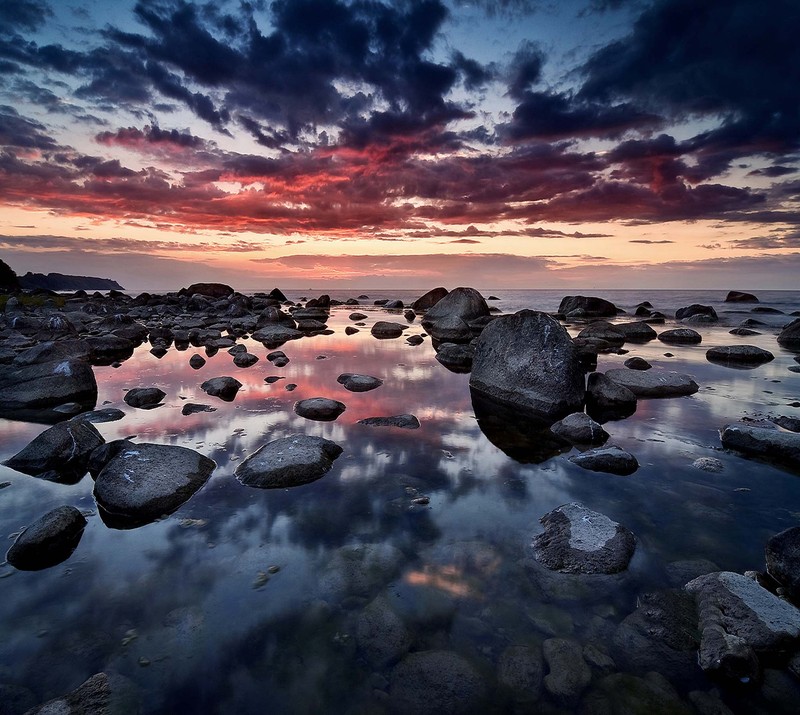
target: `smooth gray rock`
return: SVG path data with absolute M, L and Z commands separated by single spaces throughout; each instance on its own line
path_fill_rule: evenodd
M 86 473 L 89 458 L 93 450 L 104 443 L 104 439 L 91 423 L 79 419 L 60 423 L 43 431 L 19 452 L 4 462 L 5 466 L 20 472 L 54 481 L 73 483 Z
M 569 316 L 578 313 L 573 317 L 613 317 L 617 315 L 617 309 L 615 305 L 609 301 L 601 298 L 590 296 L 566 296 L 561 301 L 557 312 L 562 315 Z
M 372 376 L 350 373 L 342 373 L 337 379 L 338 383 L 343 385 L 346 389 L 352 392 L 366 392 L 378 388 L 383 384 L 383 380 Z
M 606 321 L 597 321 L 590 324 L 578 333 L 577 338 L 588 339 L 598 339 L 606 342 L 611 346 L 622 346 L 626 340 L 626 335 L 615 326 Z
M 614 329 L 624 335 L 626 340 L 632 342 L 646 342 L 657 338 L 657 333 L 648 323 L 641 321 L 634 321 L 636 322 L 618 323 L 613 325 Z
M 777 337 L 778 344 L 785 348 L 794 349 L 800 349 L 800 318 L 798 318 L 785 325 Z
M 252 338 L 268 347 L 272 347 L 277 346 L 289 341 L 302 338 L 305 334 L 301 331 L 289 326 L 278 323 L 267 323 L 252 333 Z
M 740 424 L 733 424 L 723 427 L 720 434 L 723 447 L 735 450 L 749 456 L 759 457 L 769 462 L 785 464 L 796 469 L 800 467 L 800 434 L 770 428 Z
M 488 694 L 487 686 L 479 672 L 463 657 L 451 651 L 423 651 L 410 654 L 393 669 L 390 679 L 389 700 L 390 709 L 393 713 L 402 714 L 413 713 L 417 715 L 456 715 L 479 712 Z
M 689 582 L 684 588 L 695 596 L 700 616 L 701 640 L 698 661 L 704 671 L 734 679 L 751 678 L 758 676 L 758 656 L 773 655 L 790 648 L 796 648 L 800 640 L 800 610 L 769 592 L 754 580 L 740 574 L 724 571 L 704 575 Z
M 95 482 L 94 495 L 105 521 L 110 525 L 139 525 L 153 521 L 163 515 L 172 513 L 205 484 L 216 466 L 215 462 L 193 450 L 184 447 L 146 443 L 129 444 L 122 448 L 101 470 Z
M 717 321 L 717 315 L 713 307 L 699 304 L 692 304 L 692 305 L 681 308 L 676 311 L 676 320 L 682 320 L 700 315 L 709 317 Z
M 640 370 L 647 370 L 652 368 L 652 366 L 649 362 L 644 359 L 640 357 L 632 357 L 624 360 L 624 366 L 629 369 Z
M 108 407 L 82 413 L 74 418 L 73 421 L 79 421 L 92 423 L 96 424 L 117 421 L 125 417 L 125 412 L 116 408 Z
M 469 324 L 459 316 L 453 315 L 444 316 L 426 326 L 427 331 L 435 340 L 458 343 L 471 341 L 473 333 Z
M 789 590 L 790 594 L 796 599 L 800 596 L 800 525 L 785 530 L 771 537 L 766 544 L 765 553 L 767 571 L 775 580 Z
M 768 351 L 753 345 L 734 345 L 732 346 L 722 346 L 709 349 L 706 353 L 707 360 L 711 362 L 725 364 L 732 364 L 736 366 L 757 366 L 774 360 L 774 355 Z
M 723 302 L 752 302 L 756 303 L 760 301 L 755 295 L 747 292 L 730 290 Z
M 589 373 L 587 381 L 586 401 L 588 414 L 598 420 L 618 419 L 626 417 L 634 413 L 637 406 L 637 397 L 630 389 L 610 379 L 605 374 L 598 372 Z
M 409 650 L 413 641 L 411 633 L 385 597 L 379 596 L 366 606 L 359 616 L 356 625 L 356 636 L 358 647 L 372 667 L 381 669 L 400 660 Z
M 412 303 L 412 307 L 414 311 L 426 311 L 432 307 L 448 294 L 448 290 L 443 287 L 438 287 L 429 291 Z
M 71 360 L 78 360 L 89 361 L 91 354 L 91 348 L 85 340 L 79 339 L 65 339 L 67 340 L 49 341 L 43 342 L 24 350 L 17 354 L 13 360 L 13 366 L 23 366 L 56 361 Z
M 511 692 L 515 701 L 528 703 L 537 701 L 541 695 L 544 664 L 540 648 L 524 645 L 510 645 L 502 652 L 497 662 L 497 679 L 500 686 Z
M 556 638 L 545 640 L 543 644 L 543 652 L 549 671 L 544 678 L 545 689 L 562 705 L 573 706 L 577 704 L 581 695 L 591 681 L 591 671 L 584 660 L 581 646 L 577 641 Z
M 515 409 L 524 415 L 549 423 L 583 408 L 584 398 L 584 376 L 574 344 L 566 331 L 556 320 L 544 313 L 525 310 L 512 315 L 499 317 L 488 325 L 477 339 L 469 388 L 487 399 Z
M 230 376 L 222 376 L 207 380 L 201 384 L 201 389 L 211 396 L 218 397 L 224 401 L 230 402 L 234 400 L 238 391 L 242 387 L 242 383 Z
M 402 414 L 393 416 L 381 417 L 372 417 L 359 420 L 358 424 L 369 426 L 377 426 L 381 427 L 385 426 L 412 429 L 416 429 L 420 427 L 419 421 L 414 415 L 408 414 Z
M 346 409 L 346 405 L 336 400 L 320 397 L 316 397 L 298 401 L 294 404 L 294 412 L 303 418 L 319 421 L 335 421 Z
M 658 334 L 658 339 L 663 342 L 669 344 L 698 344 L 702 342 L 702 336 L 696 331 L 690 328 L 679 328 L 664 331 Z
M 71 506 L 62 506 L 49 511 L 22 531 L 6 554 L 6 560 L 14 567 L 21 570 L 38 570 L 51 567 L 63 562 L 70 556 L 77 546 L 87 522 L 79 510 Z
M 192 403 L 186 402 L 182 408 L 181 413 L 185 416 L 202 412 L 212 412 L 217 409 L 208 405 L 196 403 Z
M 569 503 L 561 506 L 543 516 L 540 521 L 545 530 L 533 539 L 534 554 L 537 561 L 549 569 L 563 573 L 579 574 L 612 574 L 621 572 L 627 568 L 636 546 L 636 538 L 630 530 L 605 516 L 576 503 Z
M 570 461 L 578 466 L 591 471 L 609 473 L 626 476 L 635 472 L 639 466 L 638 462 L 633 455 L 615 445 L 608 445 L 604 447 L 592 449 L 570 457 Z
M 430 333 L 431 326 L 441 319 L 454 317 L 460 319 L 466 323 L 490 314 L 489 307 L 480 293 L 473 288 L 465 287 L 457 287 L 444 296 L 427 310 L 421 322 L 424 328 Z
M 149 409 L 158 406 L 166 395 L 166 393 L 158 388 L 152 387 L 150 388 L 132 388 L 123 397 L 124 401 L 130 406 L 138 408 Z
M 655 368 L 647 371 L 643 371 L 624 369 L 616 369 L 608 370 L 605 374 L 606 378 L 628 389 L 638 397 L 668 397 L 690 395 L 698 391 L 698 385 L 690 376 Z
M 435 356 L 437 361 L 452 372 L 465 373 L 471 371 L 474 354 L 474 348 L 471 344 L 442 343 L 437 347 Z
M 99 673 L 92 676 L 76 689 L 65 695 L 48 701 L 26 712 L 25 715 L 129 715 L 140 712 L 140 698 L 135 686 L 132 682 L 121 676 L 114 674 Z
M 610 435 L 595 421 L 584 412 L 575 412 L 550 426 L 552 432 L 574 444 L 604 444 Z
M 295 435 L 270 442 L 263 446 L 240 463 L 235 471 L 235 476 L 244 485 L 261 488 L 287 488 L 309 483 L 320 478 L 331 469 L 333 462 L 343 451 L 341 447 L 333 442 L 316 436 Z
M 371 327 L 371 334 L 375 337 L 381 339 L 388 339 L 400 337 L 408 325 L 386 321 L 378 321 Z
M 360 312 L 354 312 L 349 315 L 349 319 L 355 321 L 362 321 L 367 319 L 369 317 L 365 314 Z
M 97 385 L 91 365 L 84 361 L 67 359 L 65 360 L 34 364 L 0 371 L 0 414 L 12 417 L 35 417 L 49 408 L 69 402 L 77 402 L 89 409 L 93 408 L 97 399 Z

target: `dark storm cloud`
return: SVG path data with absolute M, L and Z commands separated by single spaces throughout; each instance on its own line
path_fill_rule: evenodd
M 0 105 L 0 146 L 42 150 L 55 149 L 58 145 L 54 139 L 47 134 L 47 128 L 40 123 L 22 116 L 12 107 L 5 105 Z
M 772 178 L 775 178 L 798 172 L 798 167 L 793 167 L 778 165 L 768 167 L 751 171 L 748 175 L 759 176 L 764 176 Z
M 529 88 L 540 80 L 543 65 L 545 60 L 545 56 L 541 49 L 530 42 L 525 42 L 518 48 L 511 61 L 509 69 L 509 82 L 508 95 L 517 100 L 523 100 Z
M 767 236 L 758 236 L 749 238 L 733 240 L 729 245 L 733 248 L 751 250 L 800 249 L 800 231 L 796 230 L 795 231 L 775 233 Z
M 53 14 L 47 2 L 43 0 L 3 0 L 0 4 L 0 33 L 9 33 L 18 29 L 22 30 L 33 31 L 43 24 Z
M 207 143 L 202 139 L 187 132 L 181 132 L 177 130 L 164 130 L 157 126 L 146 126 L 143 130 L 133 127 L 119 129 L 114 132 L 108 131 L 97 134 L 95 138 L 98 143 L 110 145 L 118 145 L 133 148 L 145 145 L 168 146 L 180 149 L 201 149 L 206 147 Z

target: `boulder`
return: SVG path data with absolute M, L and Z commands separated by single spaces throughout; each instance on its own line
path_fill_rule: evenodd
M 91 363 L 98 365 L 108 365 L 116 361 L 123 361 L 131 357 L 136 346 L 132 340 L 126 338 L 113 335 L 106 335 L 102 336 L 91 336 L 84 338 L 91 350 Z
M 375 337 L 381 339 L 387 339 L 400 337 L 405 329 L 409 326 L 406 325 L 387 321 L 378 321 L 371 327 L 371 334 Z
M 542 689 L 543 667 L 543 660 L 540 648 L 524 645 L 509 645 L 499 656 L 497 666 L 497 681 L 502 688 L 510 692 L 515 701 L 523 703 L 532 703 L 539 699 Z
M 789 649 L 795 649 L 800 641 L 800 610 L 779 598 L 750 578 L 736 573 L 722 571 L 701 576 L 686 584 L 685 589 L 696 597 L 700 619 L 701 639 L 698 660 L 701 667 L 705 672 L 736 680 L 758 677 L 758 657 L 774 656 Z
M 768 573 L 789 592 L 796 602 L 800 595 L 800 525 L 785 530 L 775 535 L 768 540 L 765 550 L 766 564 Z
M 189 360 L 189 364 L 192 368 L 196 370 L 201 368 L 206 364 L 206 360 L 201 355 L 197 354 L 193 354 Z
M 715 321 L 719 318 L 718 317 L 713 307 L 699 304 L 694 304 L 681 308 L 676 311 L 676 320 L 684 320 L 696 316 L 705 316 Z
M 218 397 L 223 400 L 229 402 L 234 400 L 238 391 L 243 386 L 240 382 L 234 378 L 229 376 L 222 376 L 220 377 L 212 378 L 206 381 L 201 384 L 201 389 L 211 396 Z
M 55 361 L 72 360 L 81 360 L 88 361 L 91 355 L 91 351 L 88 341 L 81 339 L 68 339 L 56 341 L 46 341 L 24 350 L 17 354 L 13 360 L 13 366 L 22 366 Z
M 800 318 L 798 318 L 785 325 L 777 337 L 777 341 L 782 347 L 790 349 L 800 349 Z
M 101 509 L 101 517 L 110 526 L 127 528 L 148 523 L 177 509 L 205 484 L 216 466 L 215 462 L 193 450 L 184 447 L 146 443 L 130 443 L 123 445 L 116 455 L 106 463 L 97 476 L 94 488 L 94 496 Z
M 125 417 L 125 412 L 116 408 L 109 407 L 83 413 L 73 419 L 73 421 L 78 421 L 94 423 L 105 423 L 119 420 Z
M 476 289 L 465 287 L 459 287 L 454 289 L 428 309 L 421 321 L 424 328 L 429 332 L 433 324 L 444 318 L 459 318 L 466 323 L 470 321 L 490 314 L 489 307 L 480 293 Z
M 369 317 L 365 314 L 360 312 L 354 312 L 349 315 L 349 319 L 355 321 L 362 321 L 367 319 Z
M 409 650 L 413 641 L 412 636 L 402 620 L 392 608 L 385 597 L 379 596 L 366 606 L 359 616 L 356 625 L 356 636 L 358 647 L 372 667 L 379 670 L 400 660 Z
M 698 391 L 699 387 L 690 376 L 683 374 L 655 368 L 647 371 L 630 370 L 624 368 L 608 370 L 605 374 L 607 378 L 631 391 L 638 397 L 668 397 L 690 395 Z
M 638 469 L 639 465 L 635 457 L 626 451 L 615 445 L 609 445 L 604 447 L 592 449 L 570 457 L 570 461 L 578 466 L 591 471 L 608 473 L 625 476 L 632 474 Z
M 796 469 L 800 468 L 800 434 L 765 427 L 742 424 L 733 424 L 723 427 L 720 434 L 723 447 L 737 451 L 749 456 L 759 457 L 769 462 L 774 462 L 787 465 Z
M 730 290 L 723 302 L 735 302 L 739 303 L 744 302 L 749 303 L 753 302 L 757 303 L 760 300 L 753 294 L 745 292 Z
M 348 390 L 352 392 L 366 392 L 378 388 L 383 384 L 383 380 L 378 378 L 366 375 L 347 373 L 343 373 L 337 378 L 337 382 L 342 385 Z
M 235 355 L 233 361 L 236 366 L 242 368 L 246 368 L 250 367 L 256 363 L 260 359 L 255 355 L 251 354 L 245 351 L 246 352 L 240 352 Z
M 602 373 L 594 372 L 589 375 L 587 380 L 586 405 L 588 414 L 594 418 L 603 422 L 613 419 L 621 419 L 631 415 L 636 411 L 637 403 L 637 397 L 630 389 L 612 380 Z
M 561 301 L 557 313 L 564 316 L 571 317 L 612 317 L 617 315 L 618 311 L 615 305 L 609 301 L 601 298 L 589 296 L 566 296 Z
M 636 548 L 636 538 L 630 530 L 605 516 L 576 503 L 570 503 L 559 507 L 540 518 L 544 531 L 533 539 L 533 546 L 536 560 L 550 570 L 572 574 L 614 574 L 626 570 Z
M 744 327 L 740 327 L 729 330 L 729 334 L 737 336 L 755 336 L 760 335 L 763 333 Z
M 286 342 L 302 338 L 305 334 L 301 331 L 289 326 L 278 323 L 268 323 L 258 329 L 252 333 L 252 338 L 268 347 L 276 347 Z
M 416 429 L 420 427 L 419 421 L 414 415 L 408 414 L 383 417 L 372 417 L 359 420 L 358 424 L 369 426 L 386 426 L 410 429 Z
M 393 670 L 390 677 L 389 698 L 390 710 L 395 713 L 413 713 L 417 715 L 458 715 L 482 711 L 482 706 L 488 695 L 487 686 L 479 672 L 463 657 L 452 651 L 420 651 L 406 656 Z
M 28 711 L 24 715 L 123 715 L 140 712 L 140 697 L 132 682 L 121 676 L 114 674 L 99 673 L 92 676 L 76 689 L 65 695 L 48 701 Z
M 624 335 L 627 341 L 640 343 L 649 341 L 654 339 L 658 336 L 656 332 L 648 323 L 641 321 L 613 324 L 613 328 Z
M 93 450 L 104 443 L 104 439 L 91 423 L 79 420 L 72 420 L 57 424 L 41 433 L 19 452 L 7 460 L 3 464 L 14 470 L 33 476 L 64 483 L 75 483 L 86 473 L 90 456 Z
M 644 359 L 640 357 L 632 357 L 625 360 L 624 365 L 627 369 L 641 370 L 649 370 L 652 366 L 649 362 Z
M 240 463 L 235 471 L 235 476 L 244 485 L 261 488 L 287 488 L 309 483 L 319 479 L 331 469 L 334 460 L 343 452 L 341 447 L 333 442 L 316 436 L 295 435 L 270 442 L 263 446 Z
M 447 342 L 467 342 L 471 340 L 473 336 L 471 327 L 461 317 L 454 315 L 442 317 L 427 326 L 428 333 L 436 340 Z
M 578 333 L 577 338 L 602 340 L 610 346 L 618 347 L 623 345 L 626 340 L 625 334 L 614 325 L 606 321 L 597 321 L 590 324 Z
M 268 298 L 282 302 L 286 302 L 287 298 L 281 290 L 276 287 L 269 292 Z
M 211 298 L 217 299 L 226 298 L 230 296 L 234 293 L 234 289 L 230 286 L 220 283 L 195 283 L 186 288 L 182 288 L 179 292 L 179 295 L 184 295 L 190 297 L 199 294 Z
M 572 640 L 552 638 L 544 641 L 543 646 L 544 658 L 550 671 L 544 678 L 545 689 L 561 704 L 567 706 L 576 706 L 581 695 L 591 681 L 591 671 L 584 659 L 580 643 Z
M 443 287 L 438 287 L 429 291 L 412 303 L 412 310 L 422 312 L 429 309 L 435 305 L 448 294 L 448 290 Z
M 575 347 L 568 333 L 556 320 L 544 313 L 524 310 L 512 315 L 502 316 L 488 324 L 477 340 L 469 388 L 488 399 L 519 410 L 524 415 L 550 422 L 582 409 L 584 397 L 584 377 Z
M 552 432 L 574 444 L 604 444 L 610 435 L 596 422 L 584 412 L 575 412 L 550 426 Z
M 446 342 L 439 344 L 436 348 L 436 360 L 445 367 L 452 372 L 461 373 L 466 373 L 471 370 L 474 354 L 474 347 L 470 344 L 459 344 Z
M 702 336 L 696 331 L 690 328 L 678 328 L 664 331 L 657 336 L 660 341 L 669 344 L 699 344 L 702 340 Z
M 137 408 L 150 409 L 159 405 L 167 393 L 158 388 L 152 387 L 150 388 L 131 388 L 124 396 L 124 401 L 129 405 Z
M 28 526 L 20 533 L 7 553 L 6 561 L 19 570 L 38 570 L 48 568 L 63 562 L 73 553 L 80 540 L 87 522 L 79 510 L 71 506 L 61 506 L 50 511 Z
M 294 404 L 294 412 L 303 418 L 319 421 L 335 421 L 346 409 L 346 405 L 336 400 L 320 397 L 316 397 L 298 401 Z
M 710 362 L 726 365 L 748 367 L 754 367 L 770 361 L 774 359 L 774 355 L 768 351 L 753 345 L 734 345 L 730 346 L 722 346 L 711 348 L 706 352 L 706 358 Z

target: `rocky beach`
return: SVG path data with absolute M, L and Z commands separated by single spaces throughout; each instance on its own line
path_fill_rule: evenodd
M 237 290 L 225 284 L 200 283 L 167 293 L 15 291 L 1 296 L 0 337 L 0 518 L 10 539 L 0 578 L 4 638 L 0 639 L 0 712 L 90 712 L 480 713 L 793 713 L 800 692 L 800 295 L 734 291 L 712 296 L 636 291 L 591 295 L 492 294 L 467 287 L 346 296 Z

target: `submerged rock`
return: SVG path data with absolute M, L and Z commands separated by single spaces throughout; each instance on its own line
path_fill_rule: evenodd
M 380 596 L 366 606 L 359 616 L 356 626 L 356 636 L 359 649 L 374 668 L 381 669 L 401 659 L 410 648 L 413 641 L 411 633 L 384 596 Z
M 582 409 L 584 397 L 584 378 L 575 347 L 567 332 L 555 319 L 541 312 L 525 310 L 512 315 L 499 317 L 485 328 L 476 342 L 470 384 L 471 389 L 488 399 L 517 409 L 523 414 L 550 422 Z
M 121 676 L 99 673 L 92 676 L 76 689 L 65 695 L 48 701 L 28 711 L 25 715 L 123 715 L 140 712 L 139 696 L 132 682 Z
M 294 404 L 294 412 L 303 418 L 319 421 L 335 421 L 346 409 L 346 405 L 339 401 L 321 397 L 316 397 L 298 401 Z
M 101 509 L 103 520 L 111 526 L 123 528 L 148 523 L 177 509 L 205 484 L 216 466 L 215 462 L 193 450 L 184 447 L 146 443 L 128 443 L 104 466 L 97 476 L 94 489 L 94 496 Z
M 724 365 L 729 364 L 736 366 L 757 366 L 773 360 L 774 356 L 771 352 L 752 345 L 735 345 L 733 346 L 722 346 L 709 349 L 706 353 L 706 357 L 709 362 L 719 363 Z
M 636 546 L 636 538 L 630 530 L 605 516 L 576 503 L 570 503 L 559 507 L 540 518 L 545 531 L 534 538 L 533 545 L 536 560 L 549 569 L 563 573 L 596 574 L 612 574 L 621 572 L 627 568 Z
M 800 467 L 800 434 L 764 427 L 741 424 L 734 424 L 723 427 L 720 434 L 723 447 L 733 449 L 749 456 L 762 457 L 765 461 L 785 464 L 796 469 Z
M 549 668 L 549 672 L 544 678 L 545 689 L 561 704 L 569 706 L 576 705 L 581 695 L 591 681 L 591 671 L 583 658 L 582 647 L 577 641 L 553 638 L 544 641 L 543 648 L 544 658 Z
M 378 378 L 366 375 L 349 373 L 343 373 L 337 378 L 337 382 L 342 385 L 348 390 L 352 392 L 366 392 L 378 388 L 383 384 L 383 380 Z
M 223 376 L 212 378 L 206 381 L 201 384 L 201 389 L 209 395 L 218 397 L 224 401 L 230 402 L 234 400 L 238 391 L 242 387 L 242 383 L 230 376 Z
M 359 420 L 358 424 L 369 426 L 386 426 L 410 429 L 416 429 L 420 427 L 419 421 L 414 415 L 408 414 L 402 414 L 393 416 L 381 417 L 372 417 Z
M 639 466 L 638 462 L 633 455 L 615 445 L 609 445 L 604 447 L 592 449 L 570 457 L 570 461 L 578 466 L 591 471 L 609 473 L 626 476 L 635 472 Z
M 334 460 L 344 451 L 340 446 L 329 440 L 313 436 L 295 435 L 268 443 L 246 458 L 235 470 L 235 476 L 242 484 L 260 488 L 288 488 L 312 482 L 320 478 L 331 469 Z
M 524 645 L 510 645 L 502 652 L 497 662 L 497 679 L 500 686 L 509 691 L 517 702 L 524 703 L 529 703 L 537 701 L 541 695 L 543 674 L 543 660 L 540 648 Z
M 166 395 L 166 393 L 158 388 L 152 387 L 150 388 L 131 388 L 124 396 L 124 401 L 129 405 L 137 408 L 150 409 L 158 406 Z
M 7 553 L 6 558 L 11 565 L 20 570 L 38 570 L 48 568 L 63 562 L 72 554 L 79 542 L 87 522 L 79 510 L 71 506 L 61 506 L 48 512 L 24 529 L 19 535 Z
M 613 369 L 606 372 L 604 376 L 614 382 L 625 387 L 638 397 L 669 397 L 695 394 L 699 388 L 696 382 L 689 375 L 654 368 L 647 371 L 641 371 L 625 369 Z
M 660 672 L 650 672 L 640 678 L 627 673 L 614 673 L 606 676 L 584 697 L 585 713 L 606 713 L 610 715 L 632 715 L 636 714 L 659 715 L 692 715 L 696 712 L 690 705 L 683 701 L 673 686 Z M 704 715 L 731 715 L 724 705 L 717 699 L 718 707 L 705 711 L 698 709 Z

